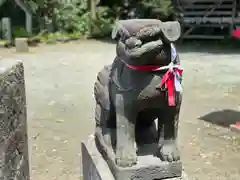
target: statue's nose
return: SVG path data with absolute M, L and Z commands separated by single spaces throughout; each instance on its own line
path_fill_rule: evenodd
M 134 37 L 131 37 L 125 41 L 125 45 L 126 43 L 127 48 L 132 49 L 136 47 L 138 47 L 142 45 L 142 44 L 141 40 L 138 39 Z

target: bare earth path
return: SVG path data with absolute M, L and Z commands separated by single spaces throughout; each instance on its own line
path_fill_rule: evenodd
M 101 69 L 103 65 L 111 62 L 114 57 L 116 47 L 112 44 L 95 41 L 86 41 L 82 40 L 73 43 L 53 45 L 46 45 L 32 49 L 32 53 L 22 54 L 11 53 L 14 50 L 0 50 L 0 57 L 10 59 L 20 59 L 24 61 L 25 68 L 28 115 L 29 139 L 30 144 L 32 180 L 77 180 L 80 176 L 80 141 L 85 139 L 94 131 L 94 109 L 93 86 L 97 72 Z M 202 116 L 208 115 L 204 119 L 216 122 L 229 121 L 240 119 L 240 54 L 230 53 L 222 53 L 190 52 L 186 49 L 180 52 L 180 57 L 182 60 L 182 64 L 185 69 L 184 78 L 184 99 L 181 113 L 180 134 L 180 143 L 183 161 L 186 171 L 192 180 L 240 180 L 240 135 L 229 131 L 229 129 L 203 120 L 200 120 Z M 220 110 L 230 110 L 221 113 Z M 199 50 L 203 47 L 199 46 Z

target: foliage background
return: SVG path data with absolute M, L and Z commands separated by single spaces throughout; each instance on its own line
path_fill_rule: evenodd
M 162 20 L 166 20 L 171 18 L 172 13 L 171 0 L 101 0 L 79 0 L 24 0 L 25 3 L 34 14 L 34 32 L 38 33 L 44 30 L 52 34 L 56 32 L 59 34 L 70 34 L 75 36 L 84 37 L 103 37 L 109 34 L 115 21 L 118 19 L 137 18 L 157 18 Z M 24 23 L 20 28 L 18 24 L 18 26 L 14 28 L 14 36 L 26 36 L 26 33 L 24 31 Z M 98 5 L 96 9 L 96 18 L 92 20 L 89 5 L 90 1 L 94 2 Z M 4 8 L 0 7 L 0 10 L 7 12 L 13 11 L 12 5 L 9 5 Z M 22 14 L 19 16 L 23 16 Z M 1 12 L 0 17 L 1 19 Z

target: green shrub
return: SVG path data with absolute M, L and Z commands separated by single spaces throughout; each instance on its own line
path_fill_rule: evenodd
M 96 37 L 102 37 L 110 34 L 112 30 L 112 27 L 115 21 L 115 17 L 113 16 L 111 16 L 109 15 L 114 13 L 108 8 L 106 7 L 98 7 L 96 13 L 96 19 L 91 21 L 90 21 L 93 28 L 93 31 L 91 32 L 91 36 Z
M 59 0 L 24 0 L 31 8 L 35 12 L 35 16 L 40 17 L 44 20 L 46 25 L 50 22 L 54 24 L 54 29 L 61 34 L 78 34 L 79 36 L 102 37 L 107 35 L 111 32 L 113 24 L 115 19 L 127 17 L 121 13 L 126 13 L 126 11 L 132 11 L 132 9 L 135 9 L 137 13 L 139 18 L 158 18 L 163 20 L 168 18 L 172 13 L 171 0 L 140 0 L 133 4 L 133 2 L 129 0 L 129 7 L 125 7 L 122 0 L 101 0 L 103 6 L 96 8 L 96 19 L 91 19 L 88 4 L 88 0 L 73 0 L 69 1 Z M 22 28 L 17 28 L 14 32 L 14 36 L 27 36 L 26 31 Z
M 88 36 L 97 37 L 106 35 L 111 29 L 112 23 L 114 22 L 113 18 L 108 16 L 108 12 L 110 12 L 109 8 L 101 7 L 97 8 L 96 11 L 96 19 L 92 20 L 90 16 L 90 12 L 88 11 L 88 7 L 87 0 L 80 0 L 82 1 L 77 1 L 65 4 L 62 4 L 61 6 L 54 9 L 55 19 L 57 25 L 58 25 L 57 29 L 61 30 L 59 31 L 64 31 L 68 33 L 74 33 L 76 32 L 81 34 L 84 36 Z
M 140 0 L 136 1 L 128 0 L 123 1 L 117 0 L 101 0 L 101 4 L 109 7 L 113 9 L 114 8 L 116 13 L 118 17 L 123 18 L 129 17 L 128 13 L 131 12 L 135 12 L 135 17 L 140 18 L 152 18 L 167 19 L 172 15 L 173 11 L 172 4 L 172 0 Z
M 83 17 L 82 17 L 87 11 L 87 0 L 83 0 L 78 2 L 76 1 L 70 2 L 63 4 L 61 4 L 54 8 L 55 22 L 56 20 L 57 29 L 65 31 L 71 33 L 75 31 L 84 32 L 86 31 L 85 26 L 85 22 Z
M 142 7 L 147 11 L 150 13 L 145 15 L 156 18 L 157 17 L 161 19 L 166 19 L 170 16 L 172 15 L 173 10 L 172 5 L 172 1 L 170 0 L 142 0 L 141 3 Z
M 14 27 L 13 30 L 13 37 L 30 37 L 29 33 L 28 33 L 24 27 Z

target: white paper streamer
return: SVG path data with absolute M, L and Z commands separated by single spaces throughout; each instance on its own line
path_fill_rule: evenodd
M 177 56 L 176 50 L 175 46 L 171 43 L 171 61 L 174 61 Z
M 174 72 L 174 82 L 175 90 L 178 92 L 182 92 L 182 87 L 180 81 L 180 76 L 178 72 Z

